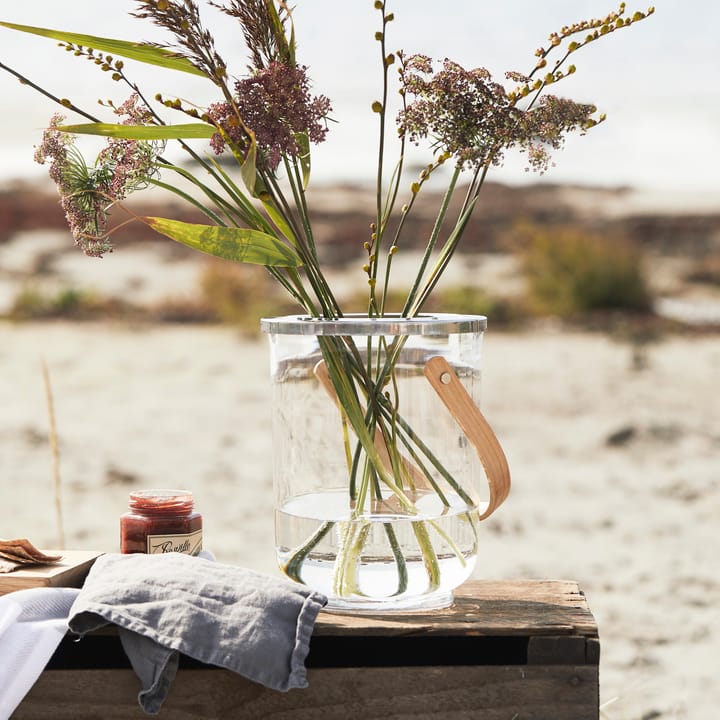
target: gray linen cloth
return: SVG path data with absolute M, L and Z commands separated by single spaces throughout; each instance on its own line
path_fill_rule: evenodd
M 81 635 L 107 624 L 117 624 L 124 649 L 143 687 L 138 697 L 139 704 L 146 713 L 158 713 L 166 697 L 178 667 L 179 652 L 203 662 L 229 669 L 270 688 L 282 691 L 307 686 L 305 659 L 317 614 L 327 601 L 324 596 L 302 585 L 249 570 L 178 553 L 158 555 L 132 554 L 106 554 L 96 561 L 70 611 L 69 626 L 72 632 Z

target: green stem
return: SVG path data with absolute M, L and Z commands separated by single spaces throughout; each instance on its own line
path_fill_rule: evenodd
M 338 358 L 338 347 L 332 347 L 337 338 L 319 336 L 318 339 L 330 378 L 337 395 L 339 402 L 345 410 L 349 421 L 357 437 L 380 480 L 390 491 L 394 493 L 404 508 L 409 512 L 415 512 L 414 505 L 384 466 L 376 448 L 374 444 L 374 435 L 366 425 L 365 414 L 362 410 L 354 384 L 351 379 L 352 375 L 347 373 L 345 365 L 349 356 L 340 348 L 340 354 Z M 367 401 L 377 403 L 376 399 L 371 397 Z M 372 388 L 371 382 L 367 387 Z
M 168 191 L 176 195 L 194 206 L 201 211 L 204 215 L 217 224 L 225 227 L 228 223 L 233 224 L 232 218 L 225 213 L 228 222 L 223 221 L 218 215 L 187 193 L 174 186 L 168 184 L 153 178 L 149 178 L 148 182 L 154 186 Z
M 375 240 L 373 244 L 369 266 L 369 279 L 370 293 L 369 312 L 378 311 L 376 287 L 380 249 L 384 232 L 383 187 L 386 117 L 388 93 L 388 66 L 385 41 L 387 22 L 383 3 L 380 9 L 383 17 L 382 28 L 379 39 L 380 44 L 382 68 L 382 98 L 380 102 L 377 163 L 376 182 L 376 219 Z
M 302 582 L 302 566 L 310 553 L 323 539 L 333 527 L 336 523 L 327 521 L 323 523 L 297 550 L 295 550 L 283 568 L 284 573 L 290 578 L 298 582 Z
M 324 317 L 337 317 L 338 309 L 328 297 L 327 283 L 304 233 L 298 225 L 291 209 L 278 185 L 277 181 L 271 173 L 263 174 L 263 181 L 268 189 L 272 196 L 274 205 L 280 213 L 295 239 L 295 245 L 303 261 L 305 273 L 321 308 Z
M 462 567 L 466 566 L 466 560 L 460 549 L 454 541 L 437 522 L 433 520 L 429 520 L 428 523 L 450 548 L 458 559 Z
M 428 589 L 431 592 L 437 589 L 440 584 L 440 571 L 439 562 L 428 533 L 425 521 L 413 521 L 412 527 L 422 554 L 429 582 Z
M 384 523 L 383 525 L 396 563 L 398 574 L 398 586 L 395 595 L 401 595 L 407 590 L 408 582 L 408 574 L 407 563 L 399 543 L 394 529 L 391 523 Z
M 295 205 L 302 225 L 307 251 L 311 260 L 307 264 L 306 268 L 313 273 L 317 283 L 317 290 L 322 296 L 323 302 L 321 303 L 331 317 L 336 317 L 341 315 L 339 304 L 335 298 L 329 285 L 320 269 L 320 262 L 318 257 L 307 205 L 306 198 L 296 159 L 291 163 L 284 155 L 284 163 Z
M 308 297 L 299 275 L 295 268 L 283 268 L 288 275 L 287 279 L 283 274 L 281 268 L 272 266 L 266 266 L 266 268 L 273 278 L 277 280 L 286 290 L 295 301 L 307 312 L 314 315 L 316 311 L 311 299 Z
M 395 418 L 396 425 L 403 431 L 398 433 L 398 437 L 439 496 L 445 505 L 449 506 L 447 499 L 440 489 L 430 471 L 426 468 L 417 451 L 419 450 L 439 473 L 457 495 L 469 506 L 474 506 L 475 502 L 447 470 L 436 456 L 400 415 L 396 413 Z
M 335 593 L 343 598 L 351 595 L 361 595 L 360 589 L 358 585 L 358 565 L 361 553 L 371 529 L 371 524 L 368 520 L 363 522 L 352 521 L 342 524 L 345 525 L 341 546 L 336 557 L 335 575 L 333 583 Z
M 215 160 L 211 160 L 211 166 L 201 160 L 201 164 L 230 197 L 240 208 L 239 212 L 243 218 L 247 218 L 246 221 L 249 226 L 273 235 L 273 226 L 256 208 L 250 200 L 230 177 Z M 289 241 L 293 238 L 287 238 Z
M 402 311 L 402 315 L 406 317 L 411 317 L 415 314 L 412 310 L 418 290 L 433 251 L 436 245 L 440 230 L 446 214 L 461 171 L 460 167 L 456 166 L 445 194 L 429 240 L 414 282 Z
M 456 250 L 460 240 L 469 221 L 478 197 L 476 193 L 471 202 L 461 215 L 441 251 L 434 267 L 422 290 L 409 309 L 408 315 L 412 317 L 417 316 L 428 297 L 439 281 Z
M 26 85 L 38 92 L 65 109 L 76 113 L 84 117 L 92 122 L 101 122 L 98 118 L 86 112 L 66 99 L 62 99 L 54 95 L 29 79 L 17 71 L 1 62 L 0 63 L 0 70 L 3 70 L 14 76 L 19 80 L 21 84 Z

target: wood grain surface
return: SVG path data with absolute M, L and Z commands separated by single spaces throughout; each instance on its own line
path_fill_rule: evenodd
M 474 581 L 458 589 L 453 607 L 428 612 L 376 615 L 321 613 L 315 626 L 308 663 L 309 688 L 284 693 L 270 690 L 228 671 L 181 658 L 180 668 L 159 716 L 162 720 L 236 719 L 307 720 L 470 720 L 597 720 L 599 715 L 599 642 L 597 626 L 583 594 L 572 580 Z M 67 642 L 67 654 L 76 653 L 75 659 L 59 658 L 46 670 L 13 716 L 13 720 L 76 720 L 91 719 L 114 720 L 146 717 L 137 704 L 139 682 L 120 652 L 120 662 L 113 665 L 107 648 L 118 638 L 106 631 L 79 643 Z
M 64 551 L 44 550 L 47 554 L 58 554 L 63 556 L 59 562 L 53 564 L 33 566 L 8 573 L 0 573 L 0 595 L 13 591 L 37 587 L 80 587 L 93 563 L 102 553 L 95 551 L 71 550 Z

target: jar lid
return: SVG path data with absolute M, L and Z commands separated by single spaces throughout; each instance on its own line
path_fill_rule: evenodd
M 129 494 L 129 507 L 136 509 L 140 509 L 153 510 L 159 512 L 169 512 L 191 508 L 193 506 L 194 500 L 192 492 L 186 490 L 176 489 L 145 489 L 147 490 L 134 491 Z
M 261 331 L 270 334 L 317 335 L 337 336 L 342 335 L 359 335 L 363 336 L 386 335 L 443 335 L 463 333 L 483 333 L 487 327 L 487 316 L 457 314 L 435 313 L 406 318 L 398 314 L 390 314 L 380 317 L 370 317 L 360 314 L 351 314 L 338 318 L 330 319 L 293 315 L 261 319 Z

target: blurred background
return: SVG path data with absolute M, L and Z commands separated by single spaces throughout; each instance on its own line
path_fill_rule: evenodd
M 711 159 L 720 154 L 720 104 L 711 77 L 720 65 L 720 51 L 713 32 L 720 22 L 720 7 L 709 0 L 658 0 L 654 17 L 582 50 L 573 60 L 579 72 L 558 86 L 558 93 L 596 104 L 610 120 L 584 138 L 573 138 L 546 181 L 634 187 L 683 194 L 686 201 L 715 201 L 720 184 Z M 341 9 L 326 0 L 298 3 L 294 13 L 300 61 L 309 67 L 316 91 L 330 97 L 337 123 L 332 126 L 331 140 L 314 153 L 315 181 L 370 180 L 374 177 L 375 119 L 369 108 L 379 94 L 378 45 L 373 39 L 379 14 L 369 2 L 344 3 Z M 617 6 L 604 0 L 517 0 L 513 3 L 461 2 L 441 7 L 430 0 L 397 0 L 391 5 L 397 19 L 389 26 L 388 49 L 424 53 L 438 60 L 448 57 L 467 67 L 485 66 L 501 82 L 507 70 L 527 72 L 534 66 L 534 49 L 545 44 L 549 33 L 576 21 L 603 16 Z M 56 94 L 91 109 L 97 100 L 125 92 L 88 62 L 71 57 L 48 40 L 2 29 L 1 61 L 20 70 Z M 78 0 L 60 5 L 53 0 L 37 0 L 33 3 L 6 5 L 1 18 L 13 22 L 131 40 L 168 41 L 159 30 L 128 17 L 135 4 L 129 0 L 116 0 L 98 13 L 95 0 Z M 43 174 L 33 166 L 31 150 L 52 111 L 47 101 L 8 77 L 3 81 L 4 110 L 0 119 L 2 178 Z M 212 86 L 131 63 L 131 76 L 152 94 L 158 91 L 203 102 L 212 101 Z M 233 74 L 242 75 L 247 61 L 234 22 L 210 9 L 204 15 L 215 31 L 217 46 Z M 521 159 L 494 174 L 497 181 L 519 183 L 537 179 L 525 176 Z M 628 14 L 648 8 L 628 3 Z

